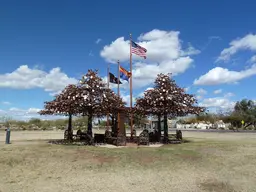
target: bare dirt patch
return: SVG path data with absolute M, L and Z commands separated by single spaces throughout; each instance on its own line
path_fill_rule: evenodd
M 200 184 L 200 188 L 206 191 L 213 192 L 236 192 L 236 191 L 233 186 L 228 183 L 227 183 L 220 181 L 215 181 L 209 180 L 207 181 L 206 181 Z

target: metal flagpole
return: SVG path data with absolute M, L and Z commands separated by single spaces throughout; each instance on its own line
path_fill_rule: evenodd
M 132 101 L 132 77 L 133 79 L 132 70 L 132 34 L 130 34 L 130 105 L 131 115 L 131 119 L 130 123 L 131 127 L 130 130 L 131 128 L 131 138 L 133 135 L 133 119 L 132 104 L 133 104 Z
M 119 59 L 117 63 L 118 63 L 118 97 L 120 97 L 120 88 L 119 84 L 120 80 L 120 64 Z M 118 127 L 117 134 L 119 134 L 120 128 L 120 115 L 118 110 L 118 118 L 117 116 L 118 120 L 117 118 L 118 124 L 118 126 L 117 129 Z M 119 104 L 118 109 L 120 106 Z
M 109 90 L 109 80 L 110 82 L 109 72 L 110 68 L 109 70 L 110 66 L 110 64 L 108 64 L 107 73 L 107 78 L 108 76 L 107 81 L 107 86 Z M 109 111 L 107 114 L 107 130 L 109 130 Z

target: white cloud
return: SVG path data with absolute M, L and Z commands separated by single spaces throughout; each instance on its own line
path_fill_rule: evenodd
M 190 89 L 190 87 L 186 87 L 184 88 L 185 92 L 188 92 Z
M 198 94 L 203 95 L 207 94 L 207 91 L 201 88 L 197 91 Z
M 251 68 L 245 69 L 247 70 L 237 71 L 231 71 L 225 68 L 217 67 L 216 67 L 212 69 L 207 73 L 194 80 L 194 85 L 212 85 L 223 84 L 236 83 L 241 80 L 245 78 L 247 78 L 256 74 L 256 64 L 254 65 L 252 65 Z
M 4 74 L 0 74 L 0 87 L 10 88 L 17 89 L 24 89 L 41 88 L 48 92 L 57 92 L 63 89 L 66 85 L 71 84 L 77 84 L 77 79 L 68 77 L 65 73 L 61 72 L 61 70 L 59 67 L 51 69 L 49 72 L 45 72 L 45 71 L 34 68 L 30 68 L 26 65 L 22 65 L 14 71 L 13 72 Z
M 126 105 L 129 106 L 130 106 L 130 94 L 126 94 L 122 92 L 121 91 L 120 96 L 123 100 L 125 103 L 126 101 Z M 132 99 L 133 104 L 135 104 L 136 100 L 136 96 L 135 98 L 133 94 Z
M 11 103 L 7 101 L 3 101 L 2 104 L 5 105 L 11 105 Z
M 41 110 L 40 109 L 34 108 L 25 109 L 21 109 L 13 107 L 9 109 L 1 112 L 5 114 L 5 115 L 14 119 L 25 120 L 25 119 L 29 119 L 33 117 L 39 117 L 41 116 L 37 113 Z
M 201 53 L 201 51 L 194 48 L 191 44 L 190 42 L 188 48 L 184 51 L 181 52 L 181 55 L 184 56 L 192 55 L 196 55 Z
M 94 42 L 97 44 L 98 44 L 103 40 L 99 38 Z
M 17 108 L 13 107 L 14 108 L 10 108 L 9 111 L 16 113 L 29 114 L 36 114 L 42 109 L 34 108 L 30 108 L 27 110 Z
M 223 109 L 233 109 L 235 104 L 235 102 L 231 101 L 227 98 L 219 97 L 215 97 L 213 98 L 207 98 L 202 100 L 199 104 L 199 105 L 207 108 L 211 108 L 213 107 Z
M 191 65 L 193 61 L 189 55 L 197 54 L 201 51 L 196 50 L 190 43 L 188 48 L 182 51 L 181 41 L 179 38 L 179 31 L 166 31 L 155 29 L 145 34 L 141 34 L 138 39 L 139 40 L 138 44 L 139 44 L 147 49 L 147 58 L 148 59 L 144 60 L 133 54 L 133 87 L 138 88 L 143 87 L 149 85 L 153 82 L 156 77 L 157 73 L 172 73 L 173 75 L 177 75 L 186 71 Z M 107 62 L 116 63 L 118 59 L 121 63 L 129 61 L 130 55 L 130 51 L 129 40 L 125 40 L 124 37 L 119 37 L 109 45 L 104 46 L 104 47 L 100 54 Z
M 238 51 L 243 50 L 247 50 L 256 51 L 256 35 L 252 34 L 249 34 L 243 37 L 244 38 L 239 38 L 230 42 L 230 47 L 223 50 L 220 55 L 216 61 L 229 61 L 230 57 L 238 52 Z
M 145 91 L 144 91 L 140 93 L 139 93 L 137 97 L 143 97 L 145 92 L 146 91 L 153 89 L 153 87 L 149 87 L 145 89 Z
M 251 63 L 256 63 L 256 55 L 255 55 L 251 57 L 249 61 Z
M 235 94 L 230 92 L 229 92 L 225 94 L 224 93 L 224 97 L 231 97 L 235 96 Z
M 17 120 L 30 120 L 32 118 L 38 118 L 44 120 L 49 120 L 60 119 L 67 118 L 64 116 L 48 115 L 42 116 L 37 113 L 42 109 L 35 108 L 23 109 L 13 107 L 7 110 L 1 110 L 0 108 L 0 116 L 5 117 L 6 117 Z
M 200 100 L 204 97 L 201 95 L 197 95 L 196 98 L 198 100 Z
M 214 91 L 214 94 L 218 94 L 222 93 L 222 89 L 218 89 Z

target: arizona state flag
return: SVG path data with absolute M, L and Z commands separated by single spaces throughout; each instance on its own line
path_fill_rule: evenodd
M 119 78 L 115 77 L 115 75 L 109 72 L 109 79 L 110 83 L 117 84 L 118 84 L 118 79 Z M 122 83 L 119 79 L 119 84 L 123 84 Z
M 127 71 L 127 70 L 120 66 L 119 68 L 120 74 L 120 78 L 124 80 L 128 81 L 131 76 L 131 73 Z

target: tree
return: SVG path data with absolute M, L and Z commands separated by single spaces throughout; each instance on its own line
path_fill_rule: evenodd
M 162 114 L 162 110 L 158 105 L 160 104 L 157 102 L 159 96 L 157 90 L 155 89 L 151 89 L 144 92 L 144 97 L 138 98 L 136 99 L 135 110 L 135 114 L 137 114 L 137 116 L 143 116 L 150 115 L 157 116 L 158 118 L 158 126 L 157 124 L 158 130 L 157 129 L 158 136 L 158 141 L 160 141 L 161 135 L 161 117 L 163 113 Z
M 118 133 L 117 126 L 118 112 L 124 111 L 127 112 L 126 108 L 125 107 L 125 103 L 120 96 L 118 96 L 115 92 L 108 88 L 106 88 L 103 94 L 103 98 L 101 106 L 103 115 L 105 116 L 108 114 L 109 114 L 111 119 L 112 131 L 116 134 Z
M 102 77 L 101 79 L 98 75 L 98 71 L 88 70 L 87 74 L 83 76 L 78 85 L 81 90 L 82 95 L 81 95 L 84 99 L 80 106 L 79 110 L 82 115 L 87 116 L 88 116 L 88 129 L 87 133 L 91 135 L 92 135 L 92 120 L 93 116 L 101 117 L 107 115 L 107 113 L 110 113 L 112 118 L 112 122 L 117 120 L 116 119 L 117 113 L 119 109 L 125 106 L 125 104 L 120 97 L 117 96 L 111 89 L 107 88 L 107 84 L 103 82 Z
M 61 93 L 55 96 L 55 99 L 49 102 L 45 102 L 44 110 L 42 110 L 38 113 L 41 115 L 64 115 L 69 117 L 68 126 L 68 139 L 71 140 L 72 138 L 72 116 L 75 115 L 79 114 L 79 109 L 80 103 L 84 102 L 83 101 L 83 99 L 81 96 L 81 90 L 75 85 L 67 85 Z
M 179 116 L 184 116 L 188 114 L 198 114 L 206 110 L 202 107 L 194 106 L 197 102 L 193 95 L 188 94 L 181 88 L 176 84 L 174 80 L 170 78 L 170 74 L 161 74 L 163 73 L 157 75 L 157 77 L 154 83 L 154 88 L 150 90 L 146 91 L 143 98 L 139 98 L 136 102 L 136 106 L 137 110 L 143 113 L 157 115 L 158 117 L 158 126 L 160 123 L 159 121 L 163 115 L 164 119 L 164 134 L 165 138 L 168 138 L 168 117 L 173 118 Z
M 251 100 L 244 99 L 240 101 L 239 101 L 235 104 L 234 111 L 231 113 L 230 117 L 230 121 L 237 126 L 241 126 L 241 121 L 243 120 L 245 123 L 244 128 L 245 128 L 253 124 L 255 127 L 256 119 L 256 104 L 255 102 Z

